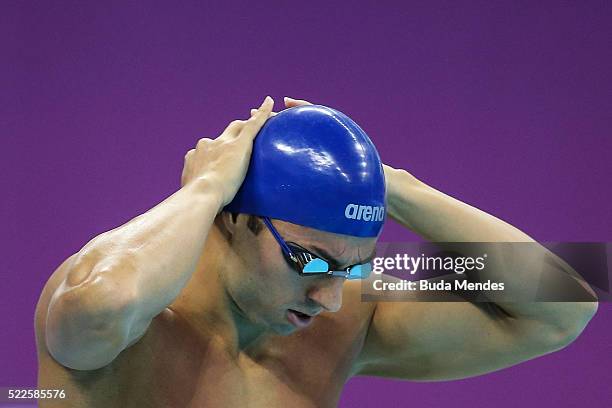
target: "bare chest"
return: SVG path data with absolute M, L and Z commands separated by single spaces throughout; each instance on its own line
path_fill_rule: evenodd
M 352 364 L 358 348 L 358 344 L 335 344 L 331 347 L 319 344 L 310 337 L 321 338 L 318 333 L 306 333 L 287 338 L 277 338 L 255 351 L 232 354 L 224 348 L 224 343 L 214 337 L 205 341 L 166 331 L 162 334 L 156 333 L 149 334 L 133 347 L 124 351 L 108 370 L 101 381 L 99 389 L 104 390 L 95 400 L 107 400 L 99 406 L 117 405 L 128 407 L 221 407 L 235 406 L 259 408 L 288 407 L 332 407 L 336 405 L 344 384 L 349 377 Z

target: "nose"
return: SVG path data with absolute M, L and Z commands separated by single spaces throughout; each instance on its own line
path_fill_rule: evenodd
M 315 302 L 328 312 L 336 312 L 341 308 L 342 302 L 342 293 L 343 285 L 345 278 L 335 277 L 330 278 L 326 277 L 318 284 L 313 286 L 308 292 L 308 298 Z

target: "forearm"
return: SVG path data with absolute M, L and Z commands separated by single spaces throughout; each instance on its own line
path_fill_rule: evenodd
M 75 291 L 74 295 L 97 298 L 96 302 L 110 301 L 129 306 L 131 319 L 137 321 L 156 316 L 176 298 L 191 276 L 202 252 L 207 235 L 221 204 L 215 190 L 205 182 L 193 181 L 150 210 L 120 227 L 100 235 L 85 246 L 78 254 L 66 280 L 64 291 Z M 117 290 L 116 299 L 106 299 L 95 296 L 96 292 L 109 297 L 109 287 Z M 97 309 L 101 305 L 93 304 L 92 309 Z
M 445 194 L 427 185 L 403 170 L 389 169 L 385 176 L 393 178 L 388 192 L 388 214 L 394 219 L 417 234 L 430 241 L 437 242 L 530 242 L 534 241 L 528 235 L 507 223 L 495 217 Z
M 513 294 L 524 299 L 526 293 L 532 293 L 541 285 L 555 282 L 557 278 L 566 278 L 560 274 L 574 276 L 577 290 L 584 290 L 587 295 L 593 293 L 572 268 L 560 259 L 517 228 L 495 217 L 432 188 L 403 170 L 388 170 L 386 175 L 389 177 L 388 210 L 391 217 L 414 232 L 430 241 L 439 242 L 524 242 L 533 244 L 518 244 L 514 247 L 523 247 L 521 256 L 508 256 L 502 253 L 504 246 L 487 245 L 487 249 L 498 252 L 488 256 L 486 268 L 479 273 L 480 280 L 490 280 L 504 283 L 506 296 L 511 298 Z M 595 311 L 595 304 L 586 302 L 581 304 L 574 303 L 532 302 L 497 303 L 513 316 L 537 319 L 551 326 L 572 330 L 577 325 L 580 331 Z
M 514 264 L 518 257 L 502 256 L 503 246 L 485 244 L 496 242 L 534 242 L 531 238 L 516 228 L 495 217 L 445 194 L 425 184 L 403 170 L 394 170 L 386 172 L 392 179 L 389 184 L 391 188 L 388 194 L 389 215 L 394 219 L 417 234 L 430 241 L 437 242 L 441 244 L 461 242 L 482 243 L 462 246 L 462 250 L 471 252 L 463 255 L 478 257 L 489 251 L 486 268 L 479 272 L 480 279 L 504 283 L 506 293 L 526 293 L 537 284 L 539 276 Z M 531 264 L 542 262 L 546 252 L 537 243 L 528 244 L 531 249 L 537 249 L 535 255 L 532 250 L 530 254 L 538 259 L 531 259 Z
M 81 369 L 94 369 L 109 363 L 125 348 L 137 341 L 146 331 L 151 321 L 178 297 L 196 269 L 213 223 L 220 209 L 232 200 L 243 181 L 246 174 L 255 137 L 271 113 L 273 100 L 267 96 L 259 109 L 246 121 L 233 121 L 216 139 L 200 138 L 194 148 L 187 152 L 181 176 L 181 189 L 150 210 L 119 227 L 95 238 L 58 268 L 48 283 L 52 295 L 47 309 L 45 333 L 47 346 L 52 355 L 65 366 Z

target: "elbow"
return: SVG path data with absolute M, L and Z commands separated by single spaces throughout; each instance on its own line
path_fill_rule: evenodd
M 565 348 L 575 341 L 582 333 L 589 322 L 597 312 L 598 306 L 598 302 L 580 302 L 578 303 L 569 303 L 573 309 L 558 322 L 549 326 L 548 330 L 544 330 L 543 333 L 546 333 L 544 342 L 548 352 L 556 351 Z
M 99 369 L 104 367 L 111 363 L 122 351 L 125 337 L 121 332 L 114 332 L 96 333 L 95 337 L 85 329 L 81 334 L 79 339 L 74 333 L 60 332 L 48 332 L 46 336 L 47 349 L 50 355 L 56 362 L 65 367 L 73 370 L 86 371 Z
M 99 278 L 90 283 L 85 283 L 77 287 L 68 289 L 54 295 L 48 307 L 45 335 L 47 349 L 53 358 L 62 365 L 77 370 L 91 370 L 103 367 L 108 364 L 125 348 L 127 341 L 134 308 L 134 302 L 133 297 L 117 290 L 113 284 Z

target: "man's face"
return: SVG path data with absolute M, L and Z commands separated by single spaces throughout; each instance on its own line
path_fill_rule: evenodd
M 256 235 L 246 227 L 245 216 L 239 216 L 244 219 L 238 222 L 238 229 L 232 241 L 232 247 L 238 259 L 235 267 L 226 271 L 225 282 L 227 290 L 238 307 L 249 321 L 268 327 L 279 334 L 289 334 L 309 324 L 313 319 L 303 315 L 314 316 L 324 311 L 335 312 L 340 309 L 342 301 L 342 287 L 346 279 L 329 275 L 315 276 L 300 276 L 292 264 L 287 262 L 278 243 L 267 228 L 262 225 L 262 230 Z M 375 248 L 376 238 L 361 238 L 329 233 L 281 221 L 274 220 L 273 224 L 285 241 L 292 242 L 299 245 L 313 254 L 342 268 L 362 262 L 372 254 Z

